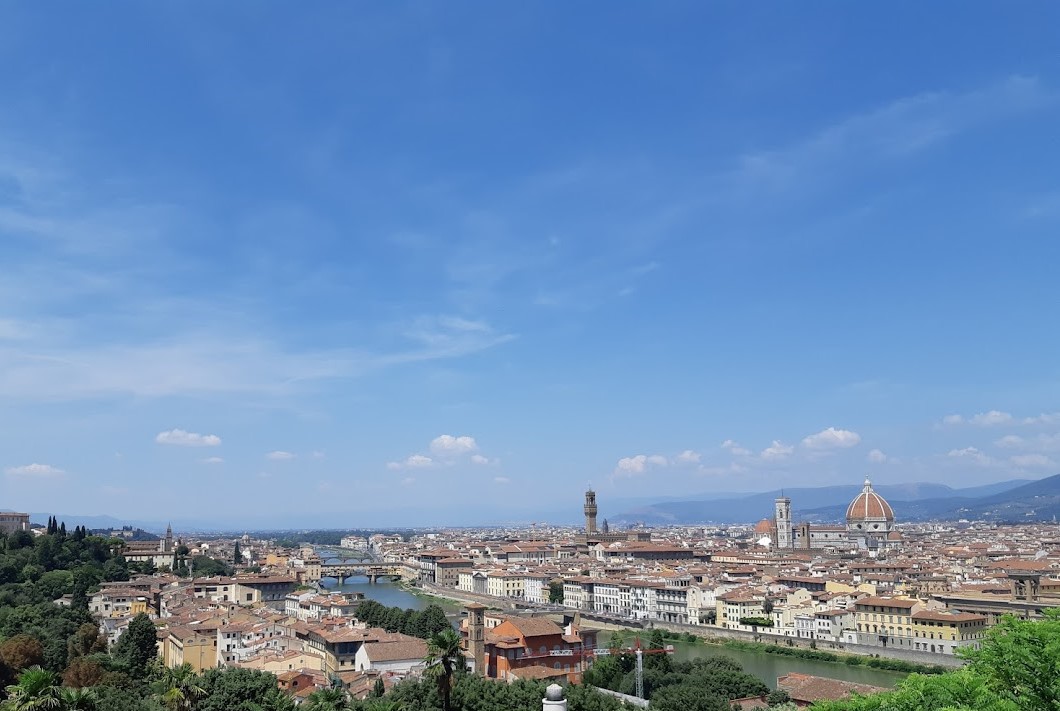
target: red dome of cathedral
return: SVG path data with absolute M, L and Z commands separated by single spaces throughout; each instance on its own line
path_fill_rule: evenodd
M 884 521 L 889 522 L 894 522 L 894 514 L 892 509 L 885 499 L 873 490 L 870 482 L 867 478 L 862 492 L 858 494 L 848 507 L 846 516 L 848 524 L 867 521 L 880 522 Z
M 770 535 L 776 524 L 770 519 L 766 518 L 757 523 L 753 531 L 757 534 Z

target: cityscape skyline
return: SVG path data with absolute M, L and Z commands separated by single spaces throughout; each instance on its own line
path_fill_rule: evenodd
M 0 82 L 9 108 L 0 121 L 0 508 L 147 519 L 222 517 L 234 510 L 276 516 L 427 512 L 441 522 L 472 507 L 489 512 L 565 509 L 592 482 L 602 501 L 812 486 L 937 482 L 957 487 L 1060 473 L 1060 376 L 1052 314 L 1059 300 L 1060 186 L 1048 166 L 1060 163 L 1060 62 L 1051 36 L 1060 8 L 1044 2 L 1026 16 L 967 5 L 959 23 L 942 7 L 709 7 L 684 2 L 603 15 L 590 7 L 330 6 L 250 15 L 239 7 L 187 8 L 120 4 L 69 8 L 63 24 L 33 4 L 0 8 Z

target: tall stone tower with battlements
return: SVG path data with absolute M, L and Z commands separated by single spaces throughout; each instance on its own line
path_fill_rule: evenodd
M 584 506 L 585 522 L 585 526 L 586 534 L 591 536 L 597 533 L 597 513 L 596 494 L 591 488 L 585 492 L 585 502 Z

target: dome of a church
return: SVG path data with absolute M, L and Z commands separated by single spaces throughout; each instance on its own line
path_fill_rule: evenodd
M 770 534 L 774 527 L 774 522 L 767 518 L 757 523 L 753 531 L 757 534 Z
M 870 481 L 866 479 L 862 492 L 858 494 L 848 507 L 846 517 L 848 523 L 873 522 L 893 522 L 895 517 L 891 507 L 884 498 L 874 491 Z

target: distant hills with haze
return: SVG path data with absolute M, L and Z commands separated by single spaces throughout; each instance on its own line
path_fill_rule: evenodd
M 956 489 L 946 485 L 921 482 L 891 485 L 874 485 L 874 489 L 890 503 L 899 522 L 937 520 L 982 519 L 1011 522 L 1052 520 L 1054 516 L 1060 516 L 1060 474 L 1039 480 L 1014 479 L 982 486 Z M 785 488 L 763 493 L 700 500 L 666 501 L 631 509 L 608 519 L 615 524 L 642 522 L 647 525 L 670 525 L 708 523 L 726 524 L 755 522 L 773 515 L 774 501 L 782 492 L 792 500 L 793 519 L 829 523 L 843 520 L 849 503 L 861 490 L 862 486 L 846 485 L 808 488 Z

